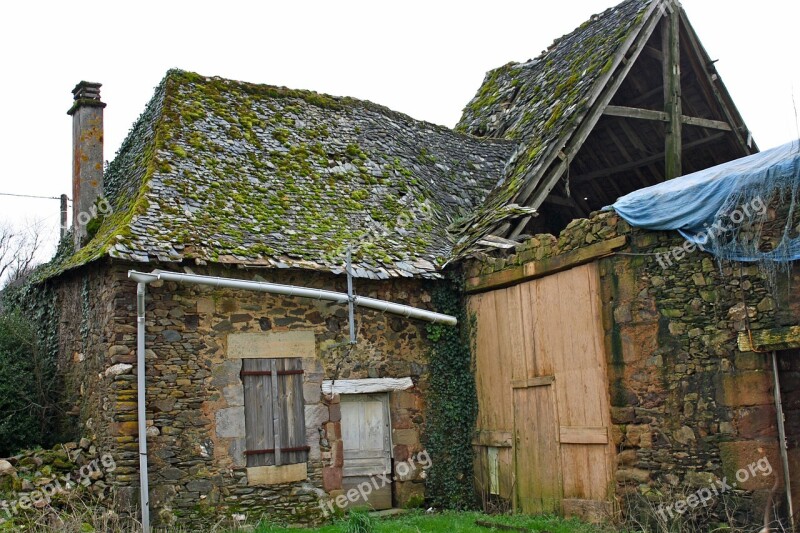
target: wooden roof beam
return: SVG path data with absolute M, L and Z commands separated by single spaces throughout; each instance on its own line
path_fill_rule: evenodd
M 656 121 L 667 122 L 671 121 L 669 115 L 665 112 L 639 108 L 609 105 L 604 111 L 604 115 L 609 116 Z M 732 131 L 731 126 L 726 122 L 709 119 L 681 115 L 680 120 L 682 124 L 726 131 Z
M 662 27 L 662 52 L 664 56 L 663 67 L 664 105 L 665 113 L 668 117 L 665 140 L 665 176 L 667 180 L 680 176 L 682 171 L 682 96 L 680 74 L 680 12 L 673 7 L 665 16 Z
M 619 165 L 572 178 L 573 183 L 582 183 L 596 178 L 605 177 L 616 173 L 628 171 L 636 169 L 664 159 L 666 153 L 662 153 L 646 157 L 636 161 Z M 718 133 L 689 143 L 684 144 L 682 148 L 686 151 L 720 139 L 724 137 L 726 133 Z

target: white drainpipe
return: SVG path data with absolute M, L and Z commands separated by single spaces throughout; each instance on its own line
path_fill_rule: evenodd
M 206 285 L 214 287 L 245 290 L 331 301 L 345 304 L 349 303 L 349 296 L 345 293 L 264 282 L 250 281 L 190 274 L 185 274 L 155 270 L 151 274 L 131 270 L 127 273 L 129 278 L 137 282 L 137 407 L 140 473 L 140 499 L 143 533 L 150 533 L 149 514 L 149 487 L 146 433 L 145 338 L 145 292 L 146 284 L 159 280 Z M 377 299 L 355 296 L 354 301 L 355 305 L 405 317 L 454 326 L 458 323 L 455 317 Z

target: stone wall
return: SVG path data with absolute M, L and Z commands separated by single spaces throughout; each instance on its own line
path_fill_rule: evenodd
M 395 465 L 422 451 L 424 432 L 424 395 L 427 387 L 426 360 L 428 349 L 424 323 L 362 309 L 356 311 L 358 343 L 352 351 L 348 345 L 347 308 L 341 304 L 243 291 L 219 290 L 196 285 L 156 282 L 147 286 L 147 353 L 148 436 L 152 513 L 155 524 L 202 525 L 212 516 L 253 522 L 263 515 L 293 523 L 315 523 L 324 517 L 320 501 L 342 494 L 342 450 L 339 396 L 323 396 L 320 386 L 325 379 L 397 378 L 412 377 L 414 387 L 389 394 Z M 127 488 L 138 486 L 138 453 L 136 413 L 136 326 L 135 283 L 125 279 L 126 264 L 90 270 L 61 285 L 64 292 L 73 294 L 85 285 L 89 293 L 79 300 L 93 309 L 89 337 L 78 335 L 79 304 L 64 308 L 64 323 L 75 335 L 65 333 L 64 354 L 74 353 L 71 372 L 82 379 L 83 398 L 79 417 L 89 432 L 102 433 L 117 461 L 115 481 Z M 303 472 L 283 473 L 284 481 L 256 478 L 246 466 L 244 409 L 239 348 L 231 349 L 230 338 L 249 333 L 257 339 L 285 339 L 286 334 L 301 333 L 312 342 L 298 345 L 303 362 L 306 439 L 311 451 Z M 358 294 L 430 309 L 429 282 L 414 280 L 356 281 Z M 345 278 L 297 271 L 232 271 L 208 267 L 195 273 L 260 280 L 345 291 Z M 420 470 L 394 483 L 394 505 L 402 506 L 424 492 L 423 474 Z M 84 354 L 76 347 L 85 338 Z
M 766 353 L 740 352 L 737 347 L 737 335 L 748 328 L 755 330 L 796 322 L 798 276 L 780 277 L 779 288 L 771 290 L 756 265 L 748 264 L 719 264 L 709 253 L 683 248 L 684 242 L 676 232 L 653 232 L 632 228 L 614 213 L 606 212 L 572 222 L 559 236 L 539 235 L 518 247 L 512 256 L 487 258 L 469 264 L 467 277 L 497 276 L 532 262 L 546 263 L 578 249 L 625 235 L 628 244 L 600 260 L 602 313 L 614 439 L 617 449 L 616 492 L 624 512 L 639 512 L 639 503 L 649 500 L 671 503 L 703 487 L 718 486 L 723 477 L 734 481 L 737 471 L 766 456 L 773 468 L 772 475 L 751 475 L 723 497 L 714 499 L 713 512 L 703 509 L 695 513 L 699 520 L 712 521 L 718 518 L 700 515 L 716 513 L 719 517 L 736 505 L 751 524 L 760 522 L 765 497 L 780 473 L 770 359 Z M 795 390 L 789 376 L 789 390 Z
M 127 312 L 135 302 L 135 295 L 127 295 L 124 288 L 130 284 L 124 269 L 93 265 L 63 275 L 51 282 L 56 289 L 60 317 L 58 329 L 59 347 L 59 370 L 64 377 L 65 391 L 63 402 L 66 411 L 63 424 L 74 439 L 90 437 L 100 454 L 109 454 L 116 462 L 117 467 L 106 479 L 120 488 L 117 497 L 122 510 L 137 504 L 133 489 L 129 485 L 130 480 L 135 478 L 138 466 L 138 448 L 132 437 L 120 433 L 119 428 L 133 420 L 135 425 L 135 377 L 131 371 L 135 357 L 131 358 L 129 346 L 135 346 L 136 325 L 126 321 Z

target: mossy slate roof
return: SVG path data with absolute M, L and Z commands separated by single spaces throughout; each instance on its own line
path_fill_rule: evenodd
M 547 155 L 562 148 L 587 115 L 594 99 L 604 86 L 613 67 L 617 54 L 630 37 L 641 29 L 651 0 L 626 0 L 618 5 L 592 17 L 574 31 L 558 39 L 538 57 L 523 63 L 510 63 L 488 72 L 476 95 L 466 106 L 455 130 L 478 136 L 513 140 L 516 146 L 503 178 L 481 210 L 475 213 L 475 219 L 489 215 L 499 206 L 512 202 L 526 179 L 540 170 Z
M 346 247 L 352 244 L 356 276 L 382 278 L 409 276 L 436 277 L 444 265 L 470 251 L 502 218 L 525 211 L 513 204 L 522 185 L 543 166 L 547 154 L 559 149 L 580 124 L 608 75 L 617 52 L 641 25 L 650 0 L 629 0 L 595 16 L 530 62 L 508 64 L 489 72 L 454 131 L 414 119 L 366 101 L 209 77 L 178 70 L 169 71 L 106 171 L 106 194 L 115 211 L 104 219 L 93 239 L 75 254 L 50 266 L 60 271 L 106 256 L 144 262 L 214 262 L 342 272 Z
M 479 206 L 502 172 L 513 145 L 503 141 L 487 142 L 405 116 L 369 102 L 203 76 L 176 70 L 168 73 L 105 173 L 105 192 L 114 209 L 92 240 L 64 265 L 75 266 L 104 255 L 136 261 L 180 262 L 188 260 L 342 272 L 346 248 L 352 244 L 355 276 L 381 279 L 402 276 L 435 277 L 444 263 L 452 258 L 455 236 L 447 230 L 451 223 Z

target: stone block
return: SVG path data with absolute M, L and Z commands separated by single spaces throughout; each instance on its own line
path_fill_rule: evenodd
M 392 440 L 395 445 L 406 445 L 413 449 L 419 446 L 419 432 L 415 429 L 393 429 L 393 438 Z
M 777 437 L 776 418 L 775 408 L 774 405 L 764 405 L 738 409 L 735 414 L 736 426 L 738 430 L 738 436 L 743 439 L 751 439 L 761 437 Z
M 746 371 L 742 372 L 719 374 L 715 376 L 716 396 L 718 403 L 725 406 L 742 406 L 765 405 L 773 403 L 772 382 L 770 374 L 762 371 Z
M 617 481 L 622 483 L 626 482 L 647 483 L 650 479 L 650 472 L 648 471 L 636 468 L 618 468 L 615 475 Z
M 234 384 L 230 384 L 223 388 L 223 395 L 229 407 L 244 406 L 244 398 L 243 385 L 239 382 Z
M 782 479 L 780 458 L 777 443 L 752 440 L 746 441 L 723 442 L 719 444 L 723 473 L 729 483 L 737 489 L 748 490 L 771 489 L 777 476 Z
M 321 390 L 321 384 L 317 382 L 305 382 L 303 385 L 303 392 L 304 402 L 307 404 L 315 404 L 320 402 Z
M 218 410 L 215 414 L 216 424 L 216 433 L 218 437 L 229 438 L 245 437 L 245 428 L 244 407 L 232 407 Z
M 213 300 L 201 298 L 197 300 L 196 305 L 196 309 L 198 313 L 205 314 L 214 314 L 215 310 L 215 305 Z
M 307 464 L 305 462 L 287 465 L 252 467 L 247 469 L 247 482 L 248 486 L 256 486 L 275 485 L 303 481 L 308 479 Z
M 319 403 L 314 405 L 306 405 L 305 407 L 306 429 L 314 429 L 321 428 L 329 419 L 328 406 L 324 404 Z
M 342 467 L 323 467 L 323 487 L 326 492 L 330 492 L 336 490 L 340 490 L 342 487 Z

